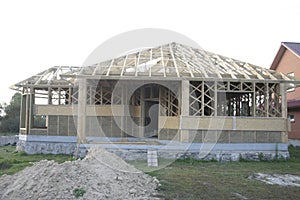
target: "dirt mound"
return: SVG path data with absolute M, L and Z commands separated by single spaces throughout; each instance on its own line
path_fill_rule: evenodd
M 157 179 L 151 177 L 138 170 L 115 155 L 99 148 L 92 148 L 84 160 L 70 161 L 59 164 L 53 161 L 44 160 L 36 163 L 32 166 L 28 167 L 12 176 L 6 175 L 0 177 L 0 199 L 77 199 L 73 190 L 85 193 L 79 199 L 156 199 L 151 197 L 157 187 L 158 183 Z

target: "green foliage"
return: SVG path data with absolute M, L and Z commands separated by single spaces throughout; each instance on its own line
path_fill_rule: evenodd
M 264 161 L 264 156 L 262 152 L 261 151 L 258 155 L 259 162 L 260 161 Z
M 239 162 L 252 162 L 248 159 L 243 158 L 241 154 L 239 156 Z
M 73 190 L 73 193 L 76 198 L 81 197 L 83 196 L 86 191 L 84 189 L 80 188 L 77 188 Z
M 3 107 L 6 114 L 5 116 L 1 117 L 0 118 L 0 132 L 5 133 L 15 133 L 19 132 L 20 111 L 21 101 L 21 94 L 19 93 L 15 93 L 12 98 L 9 105 Z
M 290 145 L 288 148 L 290 155 L 290 160 L 295 161 L 299 161 L 300 159 L 300 146 L 296 146 Z

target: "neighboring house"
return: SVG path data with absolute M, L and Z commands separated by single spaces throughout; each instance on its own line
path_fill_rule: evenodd
M 95 144 L 111 149 L 136 150 L 152 148 L 166 151 L 167 155 L 185 147 L 195 155 L 199 155 L 213 150 L 218 160 L 221 156 L 232 155 L 235 160 L 241 155 L 257 155 L 262 152 L 285 155 L 287 153 L 288 127 L 285 86 L 294 83 L 294 79 L 290 78 L 282 73 L 260 67 L 230 58 L 176 43 L 173 43 L 143 50 L 89 66 L 80 67 L 71 67 L 67 66 L 53 67 L 16 84 L 11 88 L 22 92 L 22 98 L 20 128 L 20 141 L 17 145 L 28 153 L 60 153 L 73 152 L 77 141 L 83 144 L 79 147 L 86 147 Z M 171 143 L 167 147 L 163 144 L 167 142 Z M 150 139 L 150 146 L 137 144 L 148 144 Z M 45 120 L 43 125 L 40 120 Z M 67 147 L 68 143 L 73 146 Z
M 271 66 L 271 69 L 276 71 L 281 72 L 289 76 L 294 77 L 300 79 L 300 43 L 288 42 L 282 42 L 280 47 Z M 290 119 L 291 125 L 291 130 L 288 135 L 289 139 L 300 139 L 300 87 L 296 87 L 294 85 L 290 85 L 295 87 L 293 87 L 287 90 L 287 98 L 288 114 Z

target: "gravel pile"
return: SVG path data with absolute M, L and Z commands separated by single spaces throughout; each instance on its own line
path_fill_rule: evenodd
M 28 167 L 12 176 L 6 175 L 0 177 L 0 198 L 3 199 L 75 199 L 157 199 L 152 195 L 156 194 L 156 189 L 158 185 L 158 180 L 138 170 L 124 161 L 119 157 L 100 148 L 92 148 L 84 160 L 70 161 L 59 164 L 53 161 L 44 160 L 36 163 L 32 166 Z M 75 197 L 74 190 L 85 194 L 77 198 Z

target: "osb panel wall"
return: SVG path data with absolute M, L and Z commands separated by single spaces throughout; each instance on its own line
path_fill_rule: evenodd
M 103 137 L 129 137 L 133 136 L 138 137 L 139 131 L 139 127 L 135 124 L 138 124 L 140 119 L 139 118 L 123 117 L 101 117 L 97 116 L 99 117 L 87 117 L 86 132 L 86 136 Z
M 201 143 L 203 142 L 207 143 L 212 142 L 212 143 L 216 142 L 221 143 L 279 143 L 284 142 L 282 132 L 273 132 L 251 131 L 217 131 L 219 130 L 213 131 L 193 130 L 189 130 L 189 142 L 197 142 Z
M 287 120 L 282 118 L 248 118 L 216 117 L 182 117 L 182 121 L 181 125 L 182 129 L 206 130 L 226 130 L 249 131 L 287 131 L 288 129 L 287 124 Z
M 77 132 L 74 119 L 73 116 L 61 116 L 57 115 L 59 116 L 48 116 L 48 135 L 71 136 L 76 136 L 77 134 Z
M 130 115 L 127 113 L 126 115 L 125 109 L 128 109 L 128 107 L 127 107 L 123 105 L 87 105 L 86 111 L 86 115 L 89 116 L 121 116 Z M 68 116 L 76 114 L 77 108 L 75 105 L 35 105 L 35 114 L 38 115 L 53 115 Z M 131 115 L 135 117 L 142 115 L 141 114 L 141 106 L 129 106 L 130 111 L 131 109 Z

